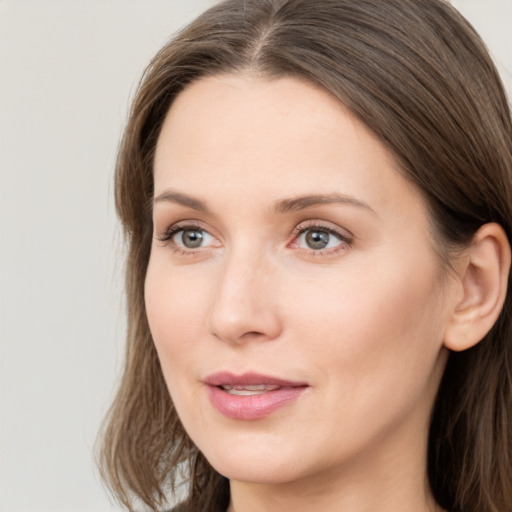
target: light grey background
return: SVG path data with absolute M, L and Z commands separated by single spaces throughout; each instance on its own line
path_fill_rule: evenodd
M 147 61 L 172 33 L 213 2 L 209 0 L 150 0 L 56 1 L 0 0 L 0 315 L 1 350 L 0 355 L 0 511 L 7 512 L 98 512 L 118 510 L 107 498 L 94 471 L 91 452 L 98 425 L 112 395 L 115 380 L 121 366 L 124 325 L 122 306 L 122 251 L 113 211 L 112 172 L 116 148 L 134 88 Z M 512 0 L 454 0 L 454 4 L 475 24 L 494 54 L 510 93 L 512 89 Z

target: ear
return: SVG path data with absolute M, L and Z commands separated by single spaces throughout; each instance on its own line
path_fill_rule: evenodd
M 509 272 L 511 263 L 511 249 L 506 235 L 502 227 L 495 223 L 489 223 L 482 226 L 474 235 L 472 243 L 456 265 L 460 293 L 454 300 L 454 307 L 445 334 L 444 345 L 455 352 L 465 350 L 475 345 L 484 338 L 497 320 L 503 306 L 506 297 Z

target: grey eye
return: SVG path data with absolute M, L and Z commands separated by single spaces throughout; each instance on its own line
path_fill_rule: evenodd
M 344 243 L 343 237 L 327 228 L 323 229 L 320 227 L 314 228 L 304 229 L 298 237 L 297 240 L 297 245 L 302 248 L 314 251 L 321 251 L 325 249 L 333 249 Z
M 312 230 L 308 230 L 305 235 L 305 241 L 309 248 L 316 250 L 320 250 L 328 247 L 331 235 L 327 231 Z
M 184 229 L 179 235 L 180 240 L 182 245 L 187 248 L 192 249 L 200 247 L 203 243 L 204 239 L 204 235 L 202 230 L 194 229 Z

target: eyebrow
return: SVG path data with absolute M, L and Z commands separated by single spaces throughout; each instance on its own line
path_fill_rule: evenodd
M 274 211 L 280 214 L 292 211 L 298 211 L 327 204 L 338 204 L 354 206 L 365 209 L 375 214 L 376 212 L 366 203 L 350 196 L 338 194 L 316 194 L 314 195 L 302 196 L 294 198 L 290 198 L 279 200 L 274 203 Z M 185 194 L 173 191 L 166 191 L 153 198 L 153 204 L 164 202 L 169 202 L 178 204 L 202 212 L 210 212 L 205 203 L 197 199 Z
M 326 204 L 338 204 L 354 206 L 365 209 L 375 214 L 377 213 L 366 203 L 350 196 L 338 194 L 318 194 L 314 195 L 304 196 L 277 201 L 274 208 L 277 213 L 284 213 L 292 211 L 297 211 Z
M 190 196 L 178 192 L 170 191 L 166 191 L 156 196 L 153 200 L 153 204 L 157 204 L 163 202 L 169 202 L 178 204 L 195 210 L 204 212 L 208 212 L 208 209 L 205 204 L 201 201 Z

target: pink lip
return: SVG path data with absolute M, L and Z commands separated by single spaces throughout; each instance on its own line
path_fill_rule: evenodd
M 255 373 L 248 373 L 241 375 L 235 375 L 228 372 L 221 372 L 209 376 L 204 381 L 207 385 L 209 397 L 212 404 L 220 413 L 229 418 L 241 420 L 254 420 L 264 418 L 280 408 L 293 402 L 307 389 L 308 385 L 303 382 L 289 381 Z M 224 390 L 221 386 L 253 386 L 256 385 L 279 386 L 279 388 L 252 395 L 237 395 L 231 394 Z

